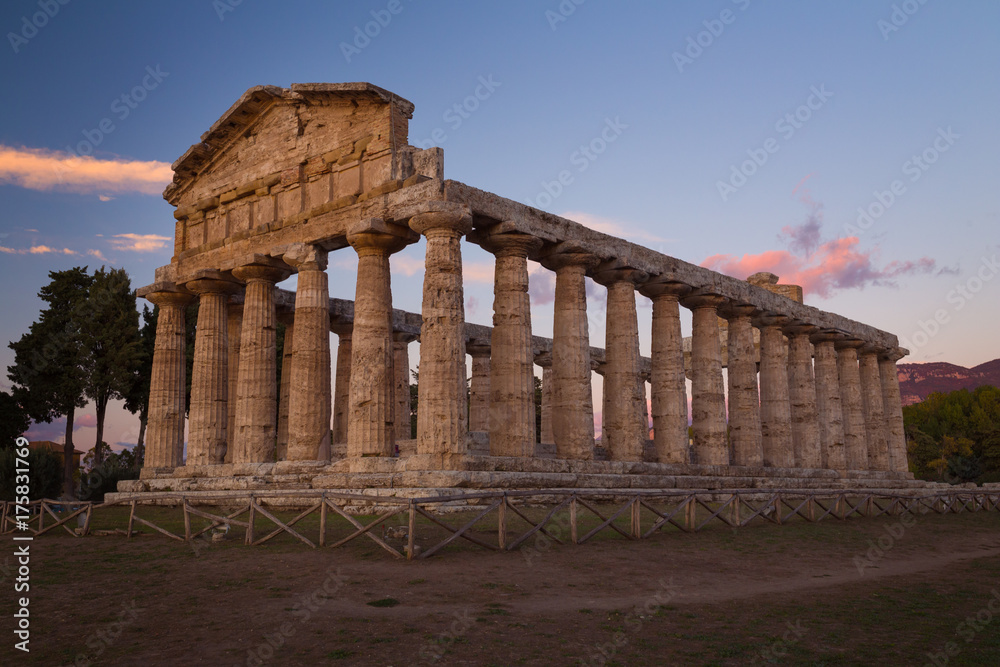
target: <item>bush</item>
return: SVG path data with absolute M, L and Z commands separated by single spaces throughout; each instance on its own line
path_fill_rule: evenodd
M 139 469 L 124 464 L 118 456 L 111 456 L 99 466 L 81 474 L 79 500 L 103 502 L 105 494 L 115 492 L 117 488 L 117 483 L 122 480 L 133 480 L 139 478 Z
M 63 468 L 61 460 L 56 454 L 46 450 L 30 450 L 27 458 L 29 482 L 29 500 L 35 500 L 45 498 L 56 499 L 61 495 L 62 491 Z M 10 501 L 15 500 L 16 474 L 16 455 L 14 449 L 2 449 L 0 453 L 0 499 Z

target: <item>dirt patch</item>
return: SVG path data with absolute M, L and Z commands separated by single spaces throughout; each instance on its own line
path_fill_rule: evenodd
M 150 535 L 137 538 L 45 536 L 33 543 L 31 594 L 32 642 L 29 656 L 13 651 L 9 638 L 0 650 L 0 664 L 63 665 L 359 665 L 766 664 L 926 664 L 952 642 L 958 651 L 948 664 L 1000 664 L 1000 613 L 989 612 L 1000 608 L 1000 513 L 920 516 L 905 526 L 898 517 L 707 531 L 692 535 L 668 532 L 639 542 L 617 537 L 575 547 L 530 540 L 525 549 L 511 554 L 452 549 L 425 561 L 395 561 L 376 546 L 314 550 L 288 540 L 250 548 L 231 541 L 193 546 Z M 978 615 L 975 628 L 959 625 Z

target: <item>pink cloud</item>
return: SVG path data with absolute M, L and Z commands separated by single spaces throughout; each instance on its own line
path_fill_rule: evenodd
M 100 192 L 154 194 L 159 194 L 172 179 L 173 173 L 169 163 L 156 161 L 142 161 L 122 159 L 101 159 L 45 149 L 17 148 L 0 145 L 0 183 L 10 184 L 34 190 L 58 190 L 81 193 Z
M 876 263 L 877 250 L 863 251 L 858 248 L 859 241 L 858 237 L 848 237 L 822 243 L 814 252 L 804 258 L 785 250 L 773 250 L 758 254 L 746 254 L 741 257 L 725 254 L 719 254 L 708 257 L 700 265 L 742 279 L 754 273 L 766 271 L 779 275 L 783 283 L 800 285 L 807 294 L 828 298 L 836 291 L 871 286 L 896 286 L 895 278 L 905 275 L 934 272 L 935 261 L 927 256 L 914 261 L 894 261 L 880 268 Z
M 115 250 L 122 251 L 149 252 L 157 251 L 165 247 L 172 239 L 169 237 L 151 234 L 147 235 L 141 235 L 130 233 L 114 235 L 110 240 L 111 245 Z

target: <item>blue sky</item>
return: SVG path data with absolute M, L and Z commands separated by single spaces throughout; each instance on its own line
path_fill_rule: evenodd
M 992 2 L 729 2 L 420 2 L 282 2 L 219 0 L 95 3 L 15 0 L 0 8 L 0 74 L 6 91 L 0 137 L 0 272 L 4 285 L 0 340 L 17 340 L 39 313 L 37 294 L 51 270 L 106 263 L 127 268 L 136 286 L 147 284 L 171 255 L 172 209 L 160 196 L 164 171 L 250 86 L 321 81 L 370 81 L 416 103 L 409 141 L 443 146 L 447 177 L 568 216 L 677 257 L 737 275 L 766 268 L 804 284 L 806 302 L 891 331 L 912 347 L 911 361 L 947 361 L 969 366 L 997 358 L 1000 204 L 995 180 L 1000 118 L 1000 6 Z M 492 299 L 489 255 L 466 244 L 468 320 L 489 324 Z M 419 311 L 420 280 L 403 280 L 419 266 L 423 245 L 418 243 L 393 258 L 396 306 Z M 332 295 L 354 298 L 353 256 L 331 257 Z M 552 331 L 545 274 L 533 273 L 535 332 Z M 109 426 L 111 442 L 134 440 L 134 419 L 115 413 Z M 592 341 L 601 345 L 604 329 L 599 298 L 592 305 Z M 639 299 L 643 351 L 648 354 L 649 307 Z M 89 449 L 94 431 L 83 425 L 76 441 Z M 87 154 L 98 163 L 67 162 L 70 153 Z M 568 172 L 567 185 L 553 198 L 560 172 Z M 14 359 L 5 345 L 0 353 L 4 368 Z

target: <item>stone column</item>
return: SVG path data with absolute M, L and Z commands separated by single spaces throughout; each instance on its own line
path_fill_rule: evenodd
M 757 372 L 757 351 L 755 347 L 751 317 L 758 311 L 753 305 L 732 304 L 724 307 L 723 314 L 728 320 L 727 344 L 728 358 L 728 405 L 730 446 L 734 465 L 760 467 L 763 463 L 763 454 Z
M 464 310 L 464 296 L 462 272 L 461 238 L 471 230 L 472 219 L 470 214 L 456 211 L 437 211 L 415 215 L 410 221 L 410 227 L 427 238 L 423 291 L 417 437 L 417 451 L 421 454 L 463 454 L 467 452 Z
M 408 440 L 412 438 L 410 415 L 410 370 L 408 350 L 409 343 L 417 339 L 415 335 L 397 332 L 393 334 L 393 363 L 395 388 L 394 389 L 395 401 L 394 418 L 395 440 Z
M 651 365 L 651 407 L 653 426 L 653 440 L 658 462 L 664 463 L 688 463 L 688 436 L 687 395 L 684 368 L 683 348 L 679 310 L 679 298 L 690 291 L 689 287 L 680 283 L 652 283 L 640 287 L 640 292 L 652 300 Z
M 278 312 L 277 320 L 285 325 L 282 360 L 279 388 L 276 457 L 279 461 L 287 459 L 289 428 L 289 405 L 294 333 L 294 314 Z
M 868 469 L 867 441 L 863 409 L 860 374 L 857 350 L 865 344 L 861 340 L 842 340 L 835 343 L 838 359 L 838 368 L 844 431 L 846 469 L 855 471 Z
M 233 281 L 216 278 L 202 278 L 186 283 L 185 288 L 199 296 L 199 306 L 192 374 L 189 437 L 186 465 L 214 465 L 223 464 L 227 447 L 228 407 L 228 324 L 227 303 L 229 294 L 239 288 Z
M 643 444 L 649 438 L 642 424 L 645 396 L 641 391 L 639 342 L 635 296 L 635 283 L 646 279 L 646 274 L 630 269 L 615 269 L 597 272 L 594 279 L 607 287 L 606 334 L 604 380 L 605 412 L 602 417 L 602 445 L 608 452 L 609 460 L 626 461 L 643 461 Z
M 780 328 L 788 321 L 784 316 L 765 316 L 756 317 L 755 324 L 760 328 L 760 373 L 761 421 L 763 460 L 765 467 L 794 468 L 794 458 L 792 444 L 790 400 L 789 395 L 787 342 Z
M 589 333 L 585 285 L 586 271 L 597 265 L 597 259 L 586 253 L 568 252 L 550 255 L 542 261 L 543 265 L 556 272 L 553 325 L 552 362 L 552 427 L 558 458 L 592 460 L 594 453 L 594 430 Z
M 243 299 L 242 294 L 237 297 L 231 297 L 228 306 L 227 328 L 228 338 L 228 375 L 227 410 L 228 414 L 227 429 L 227 446 L 224 458 L 224 463 L 232 463 L 233 453 L 235 451 L 234 440 L 236 419 L 237 387 L 239 367 L 240 338 L 241 334 L 243 314 Z
M 546 445 L 555 444 L 555 437 L 552 432 L 552 355 L 541 358 L 535 359 L 535 362 L 542 367 L 542 426 L 541 431 L 538 435 L 539 442 Z
M 354 313 L 348 437 L 348 456 L 393 456 L 395 447 L 393 382 L 392 304 L 389 257 L 406 246 L 410 239 L 410 230 L 389 225 L 379 218 L 370 218 L 353 225 L 348 231 L 347 240 L 358 253 L 357 288 Z
M 348 435 L 348 423 L 352 353 L 352 330 L 339 324 L 334 330 L 339 339 L 335 382 L 334 421 L 334 442 L 339 443 L 346 443 Z
M 889 457 L 882 389 L 877 351 L 869 345 L 860 351 L 859 366 L 862 394 L 862 402 L 866 436 L 868 469 L 873 470 L 886 471 L 891 469 L 889 465 Z
M 642 399 L 641 410 L 642 413 L 640 422 L 643 435 L 643 445 L 647 441 L 651 440 L 650 435 L 651 422 L 650 419 L 650 400 L 647 400 L 647 383 L 649 383 L 651 378 L 651 372 L 645 371 L 640 374 L 639 391 Z
M 820 440 L 817 406 L 817 395 L 813 364 L 814 349 L 809 337 L 818 328 L 810 325 L 792 325 L 785 329 L 789 342 L 789 356 L 788 369 L 794 466 L 798 468 L 813 469 L 821 468 L 823 464 Z
M 489 423 L 490 439 L 490 454 L 497 456 L 533 457 L 535 450 L 534 366 L 531 333 L 530 299 L 528 289 L 527 257 L 541 247 L 541 240 L 524 234 L 504 232 L 490 234 L 484 238 L 482 246 L 495 255 L 494 305 L 493 326 L 491 339 Z
M 884 352 L 879 359 L 879 368 L 888 445 L 890 470 L 905 473 L 909 471 L 908 465 L 906 441 L 903 421 L 901 397 L 896 362 L 905 355 L 905 350 L 898 348 Z
M 726 412 L 717 309 L 724 301 L 724 297 L 708 294 L 698 294 L 682 298 L 681 304 L 692 310 L 693 326 L 691 360 L 692 382 L 692 425 L 694 433 L 694 463 L 706 465 L 725 465 L 729 463 L 726 439 Z
M 175 468 L 181 465 L 183 451 L 186 383 L 185 338 L 185 308 L 193 297 L 189 292 L 163 290 L 142 295 L 159 308 L 151 376 L 144 469 Z
M 466 351 L 472 358 L 472 374 L 470 386 L 469 431 L 490 432 L 490 416 L 491 350 L 489 345 L 476 342 L 471 342 L 466 345 Z
M 814 346 L 817 409 L 821 449 L 821 463 L 823 468 L 838 470 L 847 470 L 846 458 L 837 355 L 834 345 L 841 335 L 831 332 L 822 332 L 810 336 Z
M 275 284 L 289 275 L 289 271 L 269 265 L 251 264 L 234 269 L 233 275 L 246 284 L 237 394 L 236 432 L 234 436 L 234 463 L 261 463 L 274 461 L 276 440 L 276 410 L 277 392 L 276 381 Z

